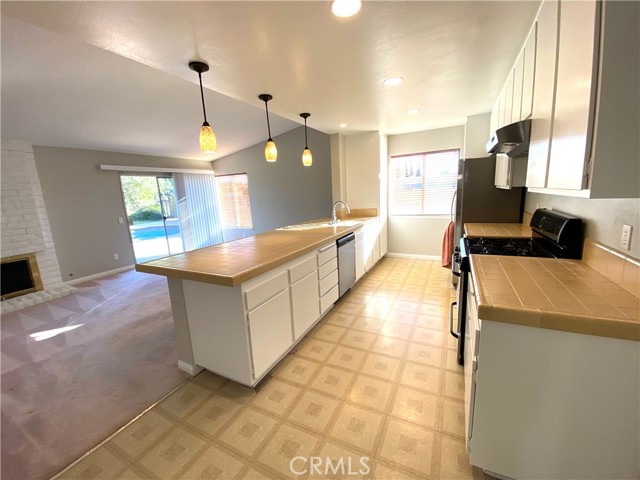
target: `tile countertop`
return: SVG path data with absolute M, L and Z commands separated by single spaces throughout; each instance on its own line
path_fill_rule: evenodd
M 361 223 L 351 226 L 343 226 L 325 227 L 306 230 L 274 230 L 251 236 L 135 265 L 136 271 L 226 286 L 235 286 L 270 270 L 295 258 L 322 246 L 358 229 L 363 223 L 376 217 L 347 218 Z M 313 222 L 328 222 L 330 219 L 320 219 Z
M 630 340 L 640 341 L 640 300 L 581 261 L 526 257 L 512 257 L 485 255 L 470 255 L 472 273 L 478 307 L 478 316 L 482 319 L 555 330 Z
M 532 234 L 529 226 L 521 223 L 464 223 L 465 236 L 470 237 L 507 237 L 530 238 Z

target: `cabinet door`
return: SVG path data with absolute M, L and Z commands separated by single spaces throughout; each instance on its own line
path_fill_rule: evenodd
M 251 340 L 252 355 L 254 371 L 254 379 L 261 377 L 291 346 L 293 342 L 289 290 L 288 288 L 248 314 L 249 331 Z
M 498 128 L 500 128 L 506 125 L 505 121 L 506 111 L 506 84 L 504 85 L 502 89 L 500 95 L 500 108 Z
M 505 87 L 505 112 L 504 125 L 509 125 L 514 121 L 512 112 L 513 106 L 514 82 L 514 70 L 512 69 L 508 77 Z
M 512 114 L 512 122 L 516 122 L 522 120 L 522 103 L 523 87 L 524 65 L 525 52 L 523 48 L 517 60 L 514 69 L 513 95 Z
M 557 79 L 554 120 L 552 130 L 552 138 L 547 188 L 580 190 L 586 186 L 585 164 L 590 154 L 591 136 L 595 102 L 591 101 L 595 97 L 594 78 L 596 59 L 594 54 L 596 37 L 595 29 L 598 5 L 595 0 L 588 0 L 577 2 L 562 2 L 561 7 L 559 37 Z
M 490 131 L 488 137 L 489 139 L 493 135 L 499 127 L 500 117 L 499 119 L 500 113 L 500 98 L 498 98 L 494 104 L 491 115 L 490 122 Z
M 527 172 L 527 187 L 533 187 L 542 188 L 546 187 L 550 143 L 553 118 L 552 120 L 553 105 L 555 94 L 555 80 L 557 45 L 558 14 L 559 14 L 558 4 L 557 0 L 546 0 L 540 10 L 538 18 L 536 55 L 535 62 L 533 109 Z
M 356 282 L 364 275 L 365 271 L 365 245 L 364 238 L 362 238 L 363 234 L 362 233 L 360 239 L 356 233 L 355 257 L 356 271 Z
M 319 293 L 317 273 L 314 271 L 310 274 L 291 286 L 291 300 L 293 320 L 294 338 L 296 341 L 319 317 Z
M 532 117 L 533 105 L 534 85 L 536 52 L 537 22 L 535 22 L 533 27 L 526 42 L 524 50 L 523 80 L 522 85 L 522 99 L 520 120 L 524 120 Z

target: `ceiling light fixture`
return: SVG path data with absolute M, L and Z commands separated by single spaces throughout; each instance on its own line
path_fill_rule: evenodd
M 346 123 L 340 123 L 339 126 L 340 128 L 344 128 L 348 126 L 347 125 Z
M 304 118 L 305 138 L 305 148 L 303 152 L 302 158 L 302 162 L 304 166 L 311 166 L 313 161 L 312 157 L 312 153 L 308 147 L 307 134 L 307 118 L 310 117 L 310 113 L 300 113 L 300 117 Z
M 331 4 L 331 10 L 334 15 L 338 17 L 350 17 L 354 15 L 359 12 L 361 8 L 362 2 L 361 0 L 333 0 Z
M 216 151 L 217 147 L 217 140 L 213 129 L 207 121 L 203 88 L 201 74 L 208 71 L 209 67 L 205 62 L 193 61 L 188 64 L 190 69 L 198 73 L 203 111 L 204 117 L 204 121 L 200 130 L 200 136 L 199 138 L 201 150 L 206 153 L 212 153 Z
M 420 110 L 418 109 L 411 109 L 407 111 L 406 114 L 412 115 L 420 113 Z
M 267 102 L 273 99 L 272 95 L 268 94 L 261 94 L 257 97 L 261 100 L 264 101 L 265 105 L 266 114 L 268 130 L 268 140 L 265 146 L 265 157 L 266 161 L 272 163 L 276 162 L 277 158 L 277 148 L 271 136 L 270 127 L 268 108 Z
M 400 84 L 404 80 L 403 77 L 391 77 L 386 79 L 382 82 L 384 86 L 395 86 Z

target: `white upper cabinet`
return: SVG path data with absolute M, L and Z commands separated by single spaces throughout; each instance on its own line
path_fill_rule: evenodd
M 561 3 L 555 107 L 547 183 L 548 188 L 581 190 L 586 187 L 587 173 L 584 167 L 590 155 L 590 148 L 595 102 L 595 91 L 594 87 L 598 52 L 595 26 L 599 24 L 596 0 L 584 0 L 579 2 L 566 1 Z
M 549 155 L 549 146 L 553 119 L 552 115 L 555 92 L 555 81 L 559 3 L 554 0 L 546 0 L 538 13 L 536 45 L 535 70 L 533 89 L 533 109 L 527 172 L 526 186 L 544 188 L 546 184 L 546 179 Z
M 545 2 L 539 13 L 531 140 L 529 154 L 527 186 L 537 192 L 594 198 L 640 198 L 640 145 L 639 141 L 640 117 L 638 113 L 640 106 L 640 58 L 637 47 L 640 43 L 640 2 L 634 2 L 585 0 L 580 2 L 562 1 L 554 15 L 555 3 Z M 551 38 L 557 30 L 557 45 Z M 554 77 L 552 63 L 556 68 Z
M 493 135 L 500 126 L 500 97 L 495 102 L 492 111 L 490 121 L 490 128 L 489 137 Z

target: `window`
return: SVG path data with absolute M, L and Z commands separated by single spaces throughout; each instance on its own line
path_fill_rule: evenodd
M 223 228 L 253 228 L 250 205 L 248 185 L 248 177 L 246 173 L 235 174 L 216 176 L 216 184 L 218 193 L 221 218 Z
M 448 215 L 450 211 L 451 200 L 457 186 L 457 179 L 459 155 L 459 149 L 456 149 L 391 157 L 391 168 L 389 173 L 390 183 L 390 215 Z

